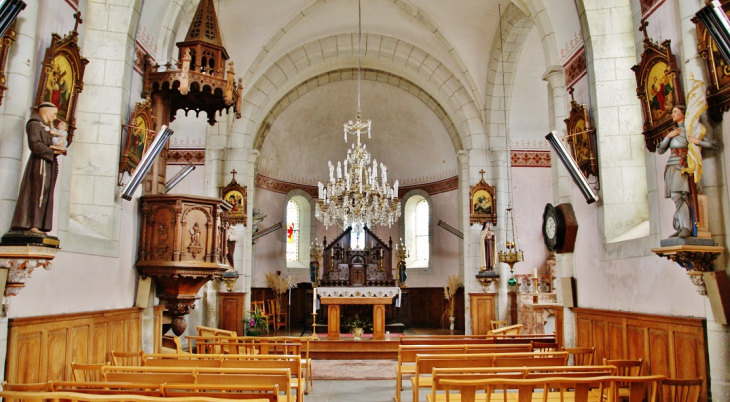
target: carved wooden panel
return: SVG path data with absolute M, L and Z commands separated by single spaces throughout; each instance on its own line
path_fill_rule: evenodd
M 110 350 L 132 351 L 141 350 L 141 310 L 136 308 L 117 310 L 12 319 L 9 321 L 8 350 L 6 369 L 6 381 L 13 383 L 29 383 L 72 379 L 70 362 L 74 361 L 84 363 L 107 362 Z
M 605 357 L 624 359 L 644 359 L 643 374 L 659 374 L 674 378 L 704 378 L 705 382 L 700 400 L 707 401 L 707 352 L 705 342 L 705 331 L 703 327 L 703 320 L 683 317 L 664 316 L 580 308 L 575 308 L 576 322 L 576 345 L 581 346 L 596 346 L 596 362 Z
M 491 329 L 491 322 L 495 317 L 495 294 L 491 293 L 469 293 L 470 300 L 471 322 L 473 335 L 480 335 L 487 334 Z

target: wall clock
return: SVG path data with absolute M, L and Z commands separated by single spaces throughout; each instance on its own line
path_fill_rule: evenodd
M 578 224 L 571 204 L 566 203 L 555 206 L 549 203 L 547 203 L 543 214 L 542 231 L 544 242 L 550 252 L 563 253 L 573 252 L 577 236 Z

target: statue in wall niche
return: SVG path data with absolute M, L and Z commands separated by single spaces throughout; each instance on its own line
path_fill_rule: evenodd
M 227 235 L 227 256 L 226 254 L 227 260 L 232 270 L 234 267 L 234 260 L 235 246 L 239 239 L 236 231 L 230 223 L 226 221 Z
M 32 114 L 26 125 L 28 143 L 31 153 L 23 177 L 11 226 L 13 230 L 29 231 L 36 234 L 43 234 L 52 230 L 54 189 L 58 173 L 57 155 L 66 155 L 65 147 L 60 147 L 63 143 L 54 145 L 54 138 L 62 138 L 63 126 L 59 126 L 58 130 L 53 128 L 53 123 L 56 118 L 58 110 L 54 103 L 44 102 L 38 106 L 36 113 Z
M 481 263 L 485 264 L 479 268 L 481 270 L 486 270 L 490 271 L 493 270 L 495 263 L 495 235 L 491 228 L 491 222 L 484 222 L 482 230 L 480 234 L 480 238 L 483 244 Z
M 705 128 L 699 122 L 699 115 L 691 120 L 692 127 L 685 127 L 685 120 L 686 106 L 676 104 L 672 110 L 672 119 L 676 124 L 676 128 L 668 133 L 657 147 L 657 153 L 664 154 L 668 149 L 672 153 L 666 164 L 664 176 L 665 182 L 665 198 L 671 198 L 676 208 L 673 218 L 673 226 L 676 231 L 670 237 L 686 238 L 691 236 L 695 236 L 692 216 L 698 213 L 691 207 L 696 204 L 697 186 L 702 173 L 701 148 L 712 149 L 716 147 L 716 142 L 704 140 Z

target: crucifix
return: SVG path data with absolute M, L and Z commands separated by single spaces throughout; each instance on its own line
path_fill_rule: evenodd
M 79 11 L 77 11 L 73 16 L 76 21 L 75 24 L 73 31 L 77 33 L 77 29 L 80 24 L 83 24 L 83 21 L 81 17 L 81 12 Z
M 639 30 L 643 33 L 645 38 L 644 39 L 645 41 L 649 40 L 647 29 L 649 22 L 645 19 L 643 19 L 639 28 Z
M 232 176 L 232 180 L 235 181 L 235 175 L 238 173 L 234 168 L 231 172 Z
M 484 169 L 481 169 L 479 172 L 481 176 L 481 178 L 482 182 L 484 178 L 483 177 L 486 172 L 485 173 Z

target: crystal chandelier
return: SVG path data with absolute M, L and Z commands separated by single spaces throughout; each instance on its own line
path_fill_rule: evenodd
M 349 135 L 356 135 L 357 141 L 347 152 L 347 156 L 343 163 L 337 162 L 336 171 L 331 161 L 328 162 L 329 174 L 329 181 L 325 183 L 318 182 L 319 199 L 316 204 L 315 217 L 327 227 L 340 222 L 343 228 L 351 226 L 355 232 L 361 232 L 364 226 L 385 225 L 390 226 L 397 221 L 401 214 L 400 202 L 398 198 L 398 180 L 392 185 L 388 182 L 386 166 L 382 163 L 378 164 L 366 149 L 366 145 L 361 143 L 361 136 L 366 132 L 371 139 L 371 120 L 362 120 L 360 106 L 360 55 L 358 55 L 358 91 L 357 96 L 358 104 L 356 122 L 350 121 L 344 125 L 344 138 L 346 143 Z M 358 50 L 360 49 L 361 31 L 361 20 L 360 5 L 358 1 L 359 23 Z

